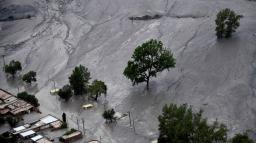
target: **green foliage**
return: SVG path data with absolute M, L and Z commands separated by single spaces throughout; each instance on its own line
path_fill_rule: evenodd
M 76 95 L 80 95 L 83 94 L 87 92 L 88 85 L 90 78 L 90 71 L 89 73 L 88 69 L 81 65 L 77 66 L 73 71 L 73 72 L 69 78 L 69 80 L 70 84 L 74 91 L 75 96 Z
M 94 80 L 93 82 L 89 87 L 89 92 L 96 101 L 97 101 L 98 97 L 102 95 L 100 94 L 105 94 L 106 96 L 107 91 L 107 87 L 103 81 L 98 80 Z
M 14 77 L 17 72 L 17 71 L 21 71 L 22 69 L 21 63 L 18 61 L 13 60 L 7 65 L 5 65 L 4 69 L 5 73 L 10 74 Z
M 25 101 L 26 101 L 36 107 L 37 107 L 41 104 L 38 103 L 38 99 L 33 95 L 31 95 L 26 92 L 20 92 L 22 93 L 18 93 L 17 96 L 19 98 Z
M 156 76 L 158 72 L 162 72 L 163 70 L 175 67 L 175 60 L 172 53 L 165 48 L 163 47 L 163 43 L 160 41 L 155 40 L 151 39 L 151 40 L 144 43 L 136 48 L 132 56 L 132 60 L 128 61 L 128 64 L 123 73 L 126 77 L 132 81 L 133 85 L 143 82 L 147 82 L 147 90 L 149 87 L 149 79 L 152 77 L 156 77 Z
M 64 121 L 66 124 L 66 113 L 63 113 L 62 116 L 63 123 Z
M 201 111 L 197 113 L 193 113 L 192 109 L 186 105 L 181 105 L 179 108 L 177 105 L 171 104 L 170 105 L 166 105 L 164 106 L 162 115 L 159 116 L 159 123 L 160 121 L 159 128 L 160 134 L 158 139 L 158 143 L 218 143 L 226 143 L 227 139 L 227 129 L 224 124 L 219 124 L 216 120 L 212 125 L 208 125 L 206 119 L 202 118 L 202 111 Z
M 66 101 L 68 101 L 73 95 L 72 87 L 69 85 L 65 85 L 59 90 L 58 94 L 60 97 Z
M 216 36 L 219 38 L 224 38 L 222 37 L 228 38 L 232 36 L 232 33 L 236 31 L 236 30 L 240 25 L 239 20 L 240 20 L 242 16 L 240 15 L 238 15 L 233 11 L 227 8 L 222 10 L 217 14 L 217 17 L 215 21 L 216 25 Z
M 231 139 L 230 143 L 254 143 L 254 141 L 249 138 L 247 134 L 237 134 Z
M 115 113 L 114 109 L 110 109 L 105 111 L 104 112 L 102 115 L 104 119 L 108 122 L 112 122 L 116 120 L 115 116 L 114 118 Z
M 14 127 L 18 124 L 19 120 L 18 118 L 12 117 L 7 117 L 6 120 L 11 127 Z
M 65 135 L 69 135 L 77 131 L 78 130 L 76 130 L 72 128 L 65 133 L 63 134 Z
M 22 80 L 27 83 L 30 84 L 33 82 L 36 82 L 37 81 L 36 76 L 36 72 L 34 71 L 29 71 L 29 72 L 23 75 Z
M 66 122 L 64 122 L 62 123 L 60 128 L 63 129 L 67 128 L 68 126 Z

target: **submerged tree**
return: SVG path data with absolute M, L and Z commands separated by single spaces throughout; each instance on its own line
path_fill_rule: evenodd
M 162 115 L 159 116 L 159 123 L 160 121 L 159 128 L 160 134 L 158 139 L 158 143 L 226 143 L 227 139 L 227 129 L 225 125 L 221 124 L 219 124 L 216 120 L 213 124 L 209 125 L 207 123 L 207 119 L 202 118 L 202 111 L 201 111 L 197 113 L 193 113 L 192 109 L 186 105 L 182 105 L 178 107 L 177 105 L 171 104 L 170 105 L 166 105 L 164 106 Z
M 106 119 L 107 122 L 111 122 L 116 121 L 116 118 L 114 117 L 115 113 L 114 109 L 110 109 L 105 111 L 104 112 L 102 115 L 104 119 Z
M 102 95 L 103 94 L 105 94 L 106 96 L 107 92 L 107 87 L 103 81 L 96 80 L 95 79 L 89 87 L 89 92 L 93 98 L 97 101 L 98 97 Z
M 17 96 L 19 98 L 26 101 L 36 107 L 38 107 L 40 105 L 37 98 L 33 95 L 31 95 L 26 92 L 20 92 L 22 93 L 18 93 Z
M 75 95 L 79 95 L 83 94 L 87 92 L 88 85 L 90 78 L 90 71 L 89 73 L 88 69 L 81 65 L 80 65 L 76 67 L 75 68 L 72 73 L 70 77 L 69 76 L 69 81 L 72 88 L 73 88 L 74 92 Z
M 175 67 L 175 60 L 172 53 L 165 48 L 163 47 L 163 43 L 160 41 L 155 40 L 151 39 L 151 40 L 144 43 L 136 48 L 132 56 L 132 60 L 128 61 L 128 64 L 123 73 L 126 77 L 132 81 L 133 85 L 143 82 L 146 82 L 147 86 L 147 91 L 149 88 L 149 81 L 151 77 L 156 77 L 156 76 L 158 72 L 162 72 L 163 70 Z
M 58 94 L 60 97 L 61 98 L 65 100 L 66 101 L 67 101 L 73 96 L 73 92 L 71 86 L 69 85 L 65 85 L 59 90 Z
M 231 139 L 230 143 L 254 143 L 254 141 L 248 137 L 248 135 L 244 133 L 245 134 L 237 134 Z
M 5 73 L 13 75 L 11 76 L 14 77 L 17 72 L 17 71 L 21 71 L 22 69 L 21 63 L 18 61 L 13 60 L 7 65 L 5 65 L 4 69 Z
M 238 15 L 233 11 L 227 8 L 222 10 L 217 14 L 217 17 L 215 21 L 216 25 L 216 36 L 219 38 L 224 38 L 222 37 L 228 38 L 232 36 L 232 33 L 236 31 L 236 30 L 240 25 L 239 20 L 240 20 L 242 16 L 240 15 Z
M 27 83 L 30 84 L 33 82 L 36 82 L 37 81 L 36 76 L 36 72 L 34 71 L 29 71 L 29 72 L 23 75 L 22 80 Z

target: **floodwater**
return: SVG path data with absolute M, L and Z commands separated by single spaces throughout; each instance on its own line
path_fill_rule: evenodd
M 4 73 L 0 71 L 0 87 L 15 94 L 19 91 L 27 90 L 37 96 L 41 105 L 40 110 L 45 114 L 52 114 L 60 118 L 63 112 L 67 113 L 70 126 L 76 128 L 79 120 L 79 129 L 83 129 L 82 118 L 84 122 L 87 137 L 83 140 L 100 139 L 105 143 L 147 143 L 158 137 L 158 117 L 164 104 L 171 103 L 192 105 L 195 110 L 204 109 L 204 115 L 211 121 L 217 120 L 226 124 L 230 130 L 230 135 L 250 129 L 255 133 L 256 123 L 256 97 L 255 93 L 256 79 L 256 63 L 255 59 L 256 41 L 256 2 L 245 0 L 152 0 L 22 0 L 0 0 L 1 7 L 19 4 L 19 8 L 32 6 L 37 10 L 36 15 L 28 19 L 0 22 L 0 54 L 5 56 L 6 63 L 14 59 L 22 62 L 23 70 L 21 74 L 31 70 L 37 71 L 38 77 L 38 83 L 32 87 L 26 87 L 20 82 L 7 79 Z M 150 82 L 150 91 L 145 91 L 145 83 L 133 87 L 130 81 L 122 75 L 123 71 L 135 47 L 152 38 L 161 40 L 167 48 L 173 52 L 177 62 L 176 68 L 158 74 L 157 78 L 153 78 Z M 54 96 L 50 95 L 49 91 L 55 86 L 60 87 L 68 83 L 68 78 L 73 68 L 80 64 L 88 67 L 93 79 L 103 80 L 108 85 L 108 93 L 106 98 L 102 97 L 92 110 L 83 111 L 80 106 L 89 101 L 82 97 L 75 97 L 67 103 Z M 215 18 L 218 11 L 225 8 L 230 8 L 239 14 L 242 14 L 241 25 L 233 37 L 227 40 L 217 40 L 215 34 Z M 101 115 L 105 107 L 124 113 L 131 112 L 135 125 L 135 131 L 130 126 L 129 118 L 125 118 L 119 121 L 114 125 L 106 125 Z M 146 15 L 163 15 L 159 18 L 150 20 L 130 20 L 129 17 L 142 17 Z M 24 13 L 31 13 L 30 9 L 23 9 Z M 3 65 L 3 59 L 1 59 L 1 69 Z M 26 116 L 25 121 L 31 118 Z

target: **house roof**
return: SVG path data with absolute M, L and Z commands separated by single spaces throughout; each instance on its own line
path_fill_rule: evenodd
M 40 119 L 43 123 L 47 124 L 57 121 L 58 119 L 50 115 L 49 115 L 45 117 L 41 119 Z
M 23 137 L 25 137 L 36 133 L 32 130 L 27 131 L 19 134 Z
M 27 129 L 23 126 L 20 126 L 12 129 L 17 132 L 22 130 Z
M 42 135 L 38 135 L 36 136 L 31 138 L 31 140 L 36 141 L 44 137 Z

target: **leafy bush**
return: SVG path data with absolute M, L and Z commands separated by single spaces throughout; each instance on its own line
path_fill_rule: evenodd
M 23 75 L 22 80 L 27 83 L 30 84 L 33 82 L 36 82 L 37 81 L 36 76 L 36 72 L 32 71 L 29 71 L 29 72 Z
M 237 31 L 236 30 L 240 25 L 239 20 L 240 20 L 242 16 L 240 15 L 238 15 L 233 11 L 227 8 L 225 9 L 220 11 L 217 15 L 217 17 L 215 21 L 216 25 L 216 35 L 219 39 L 224 37 L 227 38 L 231 37 L 233 32 Z
M 21 63 L 18 61 L 13 60 L 7 65 L 5 65 L 4 69 L 5 73 L 10 74 L 14 77 L 17 72 L 17 71 L 21 71 L 22 70 Z
M 110 109 L 105 111 L 104 112 L 102 115 L 104 119 L 108 122 L 111 122 L 116 121 L 116 118 L 114 117 L 115 113 L 114 109 Z
M 73 94 L 72 87 L 70 85 L 66 85 L 64 86 L 59 90 L 58 94 L 60 97 L 61 98 L 67 101 L 73 96 Z
M 11 127 L 14 127 L 18 124 L 19 120 L 18 118 L 12 117 L 7 117 L 6 120 Z

